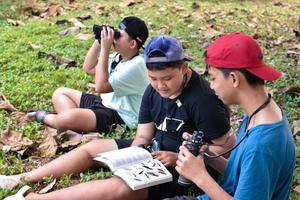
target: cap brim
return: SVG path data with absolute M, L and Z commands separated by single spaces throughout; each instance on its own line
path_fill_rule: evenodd
M 268 65 L 264 64 L 266 63 L 261 63 L 260 66 L 256 67 L 246 68 L 246 70 L 258 77 L 264 80 L 272 81 L 277 79 L 281 76 L 281 72 Z

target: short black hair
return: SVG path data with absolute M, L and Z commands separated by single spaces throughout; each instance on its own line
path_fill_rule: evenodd
M 242 73 L 246 79 L 249 84 L 254 86 L 257 85 L 264 85 L 264 80 L 256 76 L 245 69 L 241 68 L 241 69 L 223 68 L 216 68 L 218 69 L 223 73 L 224 77 L 226 77 L 227 78 L 231 72 L 236 71 L 238 71 Z
M 146 65 L 148 70 L 152 71 L 157 70 L 163 70 L 169 68 L 180 68 L 181 66 L 184 61 L 185 60 L 179 60 L 181 61 L 165 62 L 148 63 Z M 149 56 L 150 57 L 160 57 L 165 56 L 164 54 L 158 51 L 156 51 L 152 52 Z

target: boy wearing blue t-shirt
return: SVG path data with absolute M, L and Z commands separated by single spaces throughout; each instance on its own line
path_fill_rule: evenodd
M 295 147 L 288 122 L 283 112 L 273 100 L 264 87 L 264 80 L 270 81 L 278 79 L 281 74 L 273 68 L 267 65 L 263 61 L 263 56 L 260 48 L 252 37 L 239 33 L 233 33 L 221 37 L 211 44 L 207 50 L 205 59 L 211 79 L 211 87 L 225 104 L 230 105 L 236 104 L 241 106 L 245 113 L 239 132 L 237 140 L 228 160 L 223 157 L 213 156 L 209 149 L 209 145 L 201 149 L 203 153 L 196 157 L 191 154 L 185 146 L 181 146 L 176 168 L 178 172 L 191 180 L 207 194 L 197 197 L 197 199 L 240 199 L 265 199 L 280 200 L 289 198 L 296 158 Z M 221 173 L 223 173 L 223 177 L 219 184 L 213 180 L 206 170 L 203 159 Z M 196 199 L 184 196 L 172 198 L 173 200 Z

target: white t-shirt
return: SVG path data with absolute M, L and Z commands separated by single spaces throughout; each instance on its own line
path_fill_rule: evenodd
M 146 88 L 149 83 L 148 81 L 147 70 L 143 57 L 138 55 L 127 61 L 123 61 L 119 62 L 115 69 L 111 69 L 111 65 L 114 60 L 118 61 L 120 56 L 114 53 L 109 56 L 109 73 L 110 71 L 109 82 L 113 88 L 113 92 L 104 94 L 101 94 L 102 101 L 103 105 L 109 108 L 116 110 L 120 116 L 129 128 L 136 128 L 138 123 L 138 115 L 142 97 L 144 92 Z

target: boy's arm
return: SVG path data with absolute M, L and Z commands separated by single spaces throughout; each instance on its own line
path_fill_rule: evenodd
M 155 125 L 154 127 L 154 122 L 149 122 L 151 123 L 139 124 L 138 123 L 137 132 L 137 133 L 133 142 L 131 146 L 138 146 L 142 144 L 143 145 L 148 146 L 150 143 L 153 137 L 154 133 Z
M 204 162 L 202 155 L 199 155 L 196 157 L 192 154 L 189 151 L 185 146 L 181 146 L 180 148 L 180 152 L 178 156 L 178 159 L 176 163 L 176 170 L 182 175 L 192 181 L 200 188 L 211 198 L 209 199 L 220 199 L 229 200 L 234 199 L 228 193 L 221 188 L 218 184 L 210 175 L 207 171 Z
M 93 44 L 90 48 L 85 58 L 83 65 L 83 71 L 87 73 L 87 74 L 94 75 L 95 73 L 95 67 L 98 61 L 98 57 L 100 52 L 100 47 L 101 47 L 99 42 L 97 41 L 99 40 L 95 40 Z
M 104 28 L 101 32 L 101 49 L 97 64 L 95 70 L 95 88 L 96 92 L 101 93 L 106 93 L 113 92 L 113 89 L 109 81 L 108 64 L 109 54 L 113 41 L 113 37 L 114 31 L 110 28 Z
M 231 128 L 228 132 L 221 137 L 216 139 L 212 140 L 213 143 L 217 145 L 218 146 L 209 146 L 207 150 L 207 154 L 212 155 L 218 155 L 223 153 L 233 147 L 236 139 L 236 135 Z M 205 162 L 216 170 L 221 174 L 225 173 L 224 172 L 227 161 L 226 157 L 227 158 L 228 158 L 230 153 L 227 154 L 218 158 L 210 158 L 207 156 L 205 156 Z

